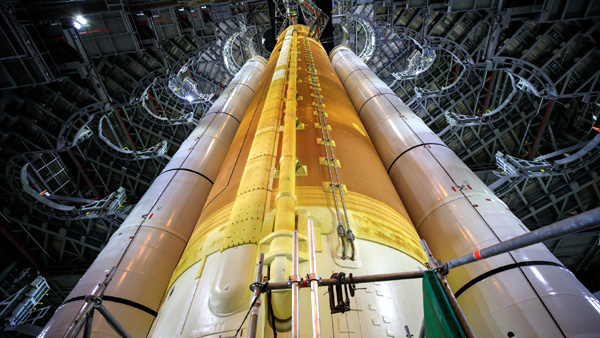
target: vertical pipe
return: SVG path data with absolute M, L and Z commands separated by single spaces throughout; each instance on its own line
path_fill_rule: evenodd
M 465 334 L 467 338 L 476 338 L 463 312 L 456 299 L 454 294 L 450 288 L 447 282 L 445 277 L 439 272 L 437 272 L 436 275 L 444 291 L 444 293 L 460 324 L 463 329 Z
M 83 338 L 91 338 L 91 334 L 93 322 L 93 317 L 94 311 L 90 311 L 87 316 L 84 328 Z
M 518 149 L 516 153 L 519 157 L 521 153 L 521 150 L 527 138 L 528 134 L 529 128 L 534 119 L 539 113 L 542 107 L 542 104 L 544 99 L 542 98 L 539 103 L 538 106 L 536 113 L 532 116 L 525 129 L 524 130 L 523 137 L 521 141 Z M 529 154 L 530 153 L 526 154 L 529 155 Z
M 281 45 L 281 51 L 277 59 L 277 63 L 267 91 L 267 97 L 261 111 L 245 165 L 242 174 L 224 236 L 221 241 L 221 253 L 215 277 L 212 282 L 209 303 L 210 308 L 214 313 L 223 315 L 228 314 L 246 305 L 248 296 L 245 289 L 252 277 L 251 265 L 247 263 L 241 265 L 237 271 L 232 271 L 230 267 L 244 260 L 253 260 L 256 255 L 264 218 L 270 199 L 271 188 L 274 177 L 275 158 L 278 150 L 278 141 L 285 90 L 285 82 L 288 72 L 288 63 L 292 39 L 292 31 L 288 30 Z M 235 288 L 229 286 L 231 278 L 235 278 L 240 281 Z M 289 306 L 284 309 L 289 310 Z
M 319 285 L 316 264 L 316 258 L 314 232 L 314 226 L 312 220 L 308 220 L 308 228 L 309 250 L 309 257 L 310 275 L 309 273 L 311 292 L 311 305 L 313 336 L 313 338 L 320 338 L 321 336 L 320 317 L 319 312 L 318 289 Z
M 492 84 L 492 82 L 494 78 L 495 71 L 493 70 L 492 70 L 490 82 L 489 83 L 487 92 L 485 98 L 483 108 L 480 115 L 481 116 L 486 113 L 487 104 Z
M 252 338 L 256 337 L 256 334 L 258 322 L 259 311 L 261 303 L 260 299 L 261 293 L 261 289 L 259 283 L 261 283 L 263 278 L 262 275 L 264 256 L 263 252 L 259 256 L 259 260 L 256 269 L 256 274 L 254 287 L 253 294 L 253 304 L 250 317 L 248 334 L 248 338 Z
M 298 236 L 297 229 L 293 236 L 292 263 L 292 274 L 291 278 L 292 296 L 292 323 L 291 334 L 292 338 L 299 338 L 300 331 L 299 320 L 300 309 L 299 306 L 299 279 L 298 264 L 299 266 Z
M 554 100 L 550 100 L 548 107 L 544 116 L 541 124 L 536 135 L 536 137 L 528 155 L 528 159 L 531 160 L 534 158 L 536 153 L 539 146 L 539 143 L 540 137 L 543 131 L 547 125 L 549 121 L 549 113 L 551 112 L 551 108 L 553 101 Z
M 422 239 L 421 244 L 428 258 L 430 266 L 436 271 L 436 276 L 440 283 L 444 291 L 444 293 L 454 312 L 464 332 L 468 338 L 474 338 L 475 336 L 464 314 L 447 282 L 445 277 L 440 271 L 442 266 L 434 257 L 426 241 Z
M 85 179 L 88 184 L 94 191 L 96 195 L 100 198 L 101 198 L 101 196 L 93 183 L 78 159 L 77 158 L 71 148 L 68 151 L 70 156 L 73 160 L 77 166 L 79 170 L 84 176 Z
M 132 338 L 119 322 L 101 303 L 95 305 L 95 307 L 105 319 L 108 323 L 121 337 L 126 338 Z
M 444 291 L 444 293 L 459 322 L 465 333 L 466 337 L 471 338 L 475 338 L 474 332 L 472 330 L 465 315 L 457 301 L 453 292 L 447 282 L 446 278 L 438 271 L 436 275 Z
M 84 298 L 84 302 L 80 309 L 77 313 L 74 319 L 72 319 L 69 326 L 63 336 L 63 337 L 72 338 L 76 337 L 84 324 L 88 325 L 88 316 L 91 316 L 94 310 L 94 306 L 96 301 L 103 296 L 106 289 L 108 285 L 114 276 L 116 272 L 116 267 L 113 267 L 105 276 L 104 280 L 95 287 L 91 295 L 89 295 Z M 85 330 L 91 329 L 91 324 L 89 329 L 87 326 Z
M 94 322 L 94 311 L 90 311 L 85 319 L 85 325 L 83 329 L 83 338 L 91 338 L 92 336 L 92 325 Z
M 93 311 L 93 302 L 87 300 L 79 311 L 69 327 L 65 331 L 62 337 L 67 338 L 74 338 L 77 336 L 84 324 L 86 324 L 86 319 L 89 314 Z
M 18 250 L 22 254 L 26 257 L 28 261 L 32 263 L 34 266 L 38 266 L 37 262 L 21 245 L 1 224 L 0 226 L 0 231 Z M 4 219 L 8 221 L 6 218 Z
M 290 232 L 295 229 L 296 203 L 296 166 L 298 162 L 296 155 L 297 96 L 298 50 L 298 39 L 299 31 L 293 26 L 286 32 L 286 40 L 282 49 L 282 53 L 287 52 L 287 88 L 285 97 L 281 97 L 281 101 L 285 100 L 285 107 L 283 119 L 283 131 L 281 147 L 281 155 L 279 163 L 279 175 L 277 193 L 275 200 L 274 232 L 280 232 L 272 242 L 273 246 L 280 245 L 289 249 Z M 289 275 L 288 262 L 288 251 L 286 251 L 268 255 L 267 259 L 273 258 L 270 264 L 270 271 L 279 271 L 270 276 L 272 282 L 284 282 Z M 290 315 L 290 292 L 278 292 L 272 294 L 271 303 L 273 315 L 280 319 L 287 319 Z M 285 47 L 289 42 L 289 46 L 286 50 Z
M 332 140 L 327 122 L 326 115 L 321 97 L 320 84 L 312 55 L 309 45 L 308 38 L 304 37 L 306 49 L 306 53 L 309 76 L 309 80 L 313 88 L 314 102 L 316 105 L 321 135 L 324 141 L 324 147 L 334 205 L 335 212 L 337 220 L 337 231 L 342 247 L 341 259 L 346 259 L 346 238 L 352 247 L 351 260 L 354 260 L 355 253 L 353 241 L 354 237 L 350 227 L 343 193 L 343 189 L 336 163 L 337 162 L 332 144 Z M 338 202 L 337 191 L 339 191 L 346 226 L 345 230 L 342 220 L 342 214 L 340 211 Z
M 423 320 L 421 324 L 420 330 L 419 332 L 419 336 L 417 337 L 421 338 L 425 338 L 425 321 Z
M 125 130 L 135 152 L 137 149 L 133 140 L 128 130 L 128 129 L 124 123 L 124 121 L 117 107 L 115 107 L 115 110 L 119 119 L 119 120 L 124 128 L 124 130 Z
M 285 230 L 292 231 L 295 226 L 295 218 L 296 198 L 295 193 L 297 156 L 296 155 L 296 127 L 297 117 L 296 113 L 297 103 L 297 42 L 298 30 L 292 30 L 292 36 L 288 70 L 289 71 L 284 114 L 284 125 L 280 165 L 278 192 L 275 201 L 275 212 L 274 231 Z
M 266 197 L 269 191 L 269 186 L 272 179 L 272 170 L 277 149 L 277 140 L 279 132 L 285 87 L 285 82 L 288 71 L 288 62 L 292 40 L 292 30 L 289 30 L 285 37 L 277 62 L 277 66 L 268 89 L 267 97 L 260 116 L 257 127 L 240 183 L 237 196 L 233 206 L 233 211 L 230 217 L 230 225 L 227 229 L 225 238 L 222 244 L 222 251 L 237 246 L 240 242 L 256 244 L 262 228 L 262 224 L 267 202 Z M 242 225 L 248 229 L 242 241 L 237 230 Z M 248 219 L 248 214 L 260 216 Z

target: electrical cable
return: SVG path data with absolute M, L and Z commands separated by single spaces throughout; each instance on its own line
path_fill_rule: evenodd
M 258 299 L 260 299 L 260 292 L 259 295 L 253 299 L 253 300 L 239 327 L 236 332 L 234 336 L 235 337 L 237 337 L 238 334 L 242 328 L 242 327 L 255 304 Z M 261 285 L 261 293 L 265 291 L 268 285 L 268 282 Z

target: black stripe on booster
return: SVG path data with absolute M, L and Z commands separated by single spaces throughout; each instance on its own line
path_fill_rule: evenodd
M 519 262 L 499 267 L 491 270 L 476 277 L 464 285 L 458 290 L 456 291 L 455 296 L 457 298 L 468 289 L 479 282 L 487 278 L 502 272 L 509 270 L 526 266 L 553 266 L 561 268 L 565 268 L 562 264 L 546 261 L 527 261 L 525 262 Z
M 440 143 L 422 143 L 413 146 L 405 150 L 394 159 L 387 170 L 388 175 L 389 174 L 391 170 L 391 169 L 399 158 L 411 150 L 417 148 L 421 146 L 434 145 L 442 146 L 443 147 L 448 148 L 447 145 Z
M 138 309 L 151 315 L 157 318 L 158 312 L 148 307 L 133 301 L 126 299 L 118 297 L 110 296 L 103 296 L 100 298 L 104 301 L 108 301 L 125 305 Z M 74 301 L 83 300 L 88 296 L 77 296 L 64 301 L 63 304 L 69 303 Z
M 173 171 L 177 171 L 181 170 L 182 171 L 186 171 L 194 173 L 204 178 L 212 184 L 214 185 L 214 182 L 202 173 L 190 169 L 184 168 L 173 168 L 162 172 L 161 175 L 167 172 Z

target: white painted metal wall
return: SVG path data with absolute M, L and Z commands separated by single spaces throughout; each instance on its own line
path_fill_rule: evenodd
M 236 272 L 248 265 L 253 266 L 255 256 L 245 261 L 239 258 L 246 254 L 256 252 L 244 244 L 228 251 L 242 250 L 237 261 L 232 260 L 233 265 L 226 270 L 229 282 L 223 281 L 223 290 L 240 289 L 242 298 L 247 301 L 242 304 L 226 304 L 231 308 L 238 306 L 228 314 L 221 313 L 221 309 L 213 309 L 210 305 L 212 280 L 221 276 L 219 264 L 224 252 L 217 252 L 207 257 L 205 262 L 196 263 L 183 273 L 171 287 L 161 307 L 150 337 L 208 337 L 213 338 L 234 336 L 250 306 L 249 292 L 249 283 Z M 417 335 L 423 318 L 422 288 L 420 279 L 386 282 L 359 285 L 355 296 L 350 299 L 352 311 L 341 314 L 330 314 L 328 293 L 325 287 L 319 288 L 319 307 L 322 337 L 405 337 L 405 325 L 409 327 L 412 333 Z M 357 245 L 360 249 L 358 260 L 354 262 L 340 260 L 335 246 L 338 241 L 336 233 L 327 235 L 321 235 L 318 241 L 323 243 L 323 251 L 317 253 L 317 271 L 321 277 L 326 278 L 334 271 L 341 271 L 351 272 L 355 275 L 363 275 L 412 271 L 425 268 L 419 262 L 401 252 L 377 243 L 357 239 Z M 300 307 L 300 337 L 312 337 L 311 302 L 310 288 L 302 288 L 299 295 Z M 268 298 L 264 293 L 259 316 L 257 337 L 269 338 L 273 337 L 268 310 Z M 300 276 L 306 277 L 309 272 L 308 260 L 299 264 Z M 236 337 L 246 337 L 248 333 L 248 319 Z M 291 337 L 291 332 L 278 332 L 277 337 Z M 347 262 L 349 266 L 340 266 L 343 262 Z M 387 261 L 382 265 L 382 257 Z M 198 271 L 203 271 L 199 278 Z

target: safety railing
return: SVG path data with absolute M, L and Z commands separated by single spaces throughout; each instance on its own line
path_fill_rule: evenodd
M 292 274 L 286 282 L 271 283 L 263 281 L 262 272 L 263 254 L 260 254 L 255 281 L 249 286 L 254 295 L 248 313 L 252 313 L 249 325 L 248 338 L 256 337 L 257 326 L 261 295 L 275 290 L 292 289 L 292 315 L 291 338 L 300 338 L 298 289 L 305 287 L 311 287 L 311 308 L 313 338 L 321 337 L 318 301 L 318 287 L 328 287 L 331 314 L 350 311 L 349 295 L 354 296 L 355 284 L 413 279 L 423 279 L 424 302 L 425 317 L 418 337 L 432 336 L 439 337 L 475 337 L 456 299 L 445 278 L 451 269 L 477 261 L 485 259 L 545 241 L 559 238 L 580 231 L 586 230 L 600 226 L 600 207 L 583 213 L 522 235 L 443 263 L 435 259 L 424 240 L 420 241 L 429 259 L 429 270 L 355 276 L 341 272 L 324 279 L 317 275 L 314 242 L 314 232 L 312 220 L 308 220 L 308 235 L 310 272 L 304 279 L 298 275 L 298 235 L 296 230 L 293 240 Z M 407 335 L 412 336 L 406 326 Z M 240 326 L 241 330 L 247 316 Z

